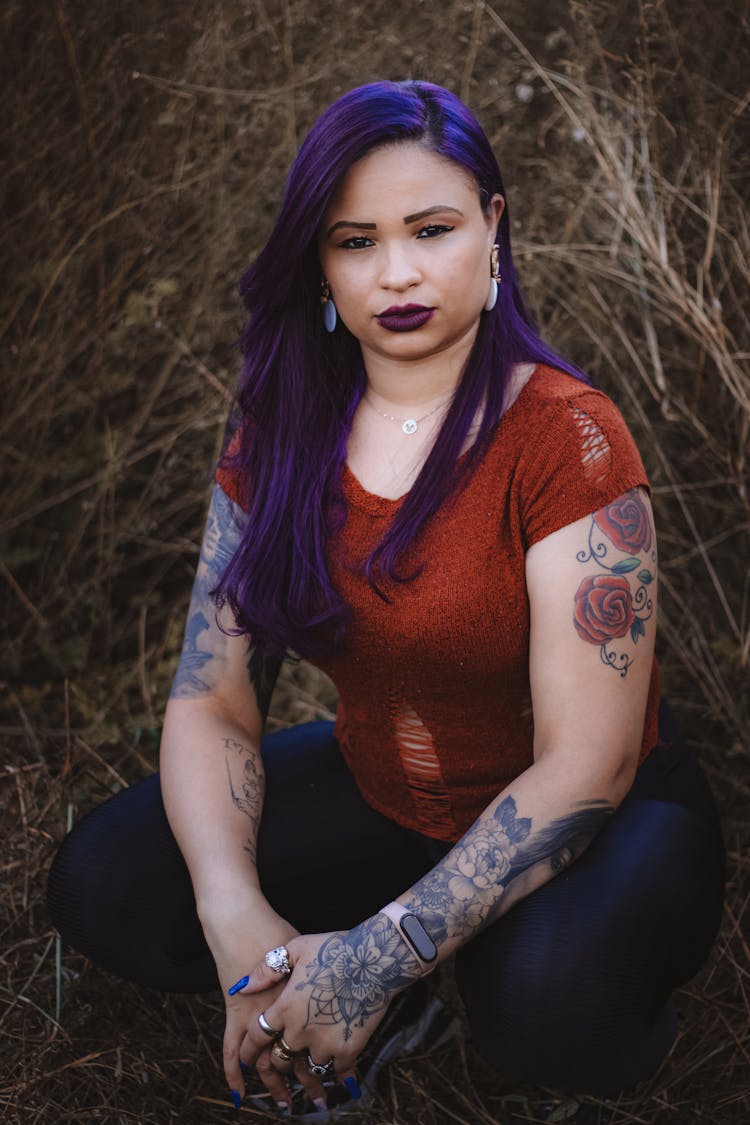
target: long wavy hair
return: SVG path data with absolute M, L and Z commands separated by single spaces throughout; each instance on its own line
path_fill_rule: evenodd
M 239 632 L 250 634 L 256 647 L 275 657 L 291 651 L 312 658 L 324 655 L 341 638 L 351 612 L 331 582 L 325 557 L 328 540 L 347 518 L 340 479 L 353 416 L 367 384 L 359 343 L 341 322 L 331 335 L 323 329 L 320 301 L 321 270 L 317 247 L 318 230 L 334 190 L 355 162 L 379 146 L 411 141 L 452 160 L 472 175 L 484 209 L 496 193 L 506 197 L 500 170 L 487 138 L 477 120 L 454 94 L 429 82 L 382 82 L 356 87 L 334 102 L 314 123 L 291 167 L 278 218 L 265 246 L 241 280 L 240 291 L 250 318 L 239 339 L 244 361 L 237 394 L 242 421 L 235 452 L 223 461 L 246 483 L 247 517 L 239 546 L 214 594 L 217 604 L 230 604 Z M 399 572 L 399 561 L 449 494 L 466 480 L 482 455 L 501 416 L 511 367 L 518 362 L 547 362 L 585 380 L 585 376 L 543 343 L 524 304 L 511 254 L 509 208 L 505 206 L 498 228 L 500 284 L 495 309 L 482 313 L 479 329 L 451 404 L 424 465 L 379 543 L 362 565 L 371 585 L 383 598 L 388 581 L 407 581 L 415 575 Z M 470 426 L 478 413 L 482 416 L 476 440 L 466 456 L 459 457 Z

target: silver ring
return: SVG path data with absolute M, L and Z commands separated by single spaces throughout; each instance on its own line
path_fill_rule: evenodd
M 309 1071 L 314 1075 L 322 1078 L 327 1076 L 332 1072 L 334 1064 L 334 1059 L 332 1058 L 325 1064 L 321 1064 L 315 1063 L 310 1054 L 308 1053 L 307 1059 Z
M 264 957 L 265 964 L 273 971 L 281 975 L 287 975 L 292 972 L 287 949 L 283 946 L 280 946 L 267 952 Z
M 274 1039 L 281 1034 L 281 1033 L 272 1027 L 267 1020 L 264 1012 L 260 1012 L 257 1018 L 257 1021 L 260 1028 L 267 1036 Z

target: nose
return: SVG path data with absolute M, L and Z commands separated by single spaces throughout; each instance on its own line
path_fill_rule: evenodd
M 422 276 L 410 247 L 400 241 L 386 244 L 382 248 L 380 276 L 380 283 L 383 288 L 399 291 L 407 289 L 419 283 Z

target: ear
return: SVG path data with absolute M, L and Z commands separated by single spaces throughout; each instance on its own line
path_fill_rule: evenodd
M 490 246 L 496 241 L 498 225 L 505 208 L 505 200 L 503 196 L 497 193 L 491 199 L 485 211 L 485 216 L 490 236 Z

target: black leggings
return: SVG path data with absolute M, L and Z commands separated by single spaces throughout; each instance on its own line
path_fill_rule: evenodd
M 695 974 L 707 956 L 719 925 L 723 896 L 723 847 L 714 805 L 703 773 L 670 729 L 667 712 L 662 713 L 662 732 L 673 744 L 657 748 L 639 769 L 631 792 L 587 851 L 567 870 L 531 894 L 459 952 L 455 969 L 475 1044 L 483 1055 L 508 1077 L 580 1093 L 613 1095 L 648 1076 L 663 1058 L 676 1033 L 671 992 Z M 350 928 L 408 888 L 446 853 L 448 846 L 398 826 L 366 805 L 341 757 L 330 723 L 311 723 L 265 737 L 262 746 L 266 775 L 266 794 L 258 848 L 259 875 L 266 897 L 299 931 L 310 933 Z M 216 972 L 199 923 L 187 869 L 167 823 L 157 775 L 121 792 L 85 816 L 64 841 L 50 872 L 48 899 L 53 920 L 66 941 L 114 974 L 156 988 L 183 993 L 217 988 Z

